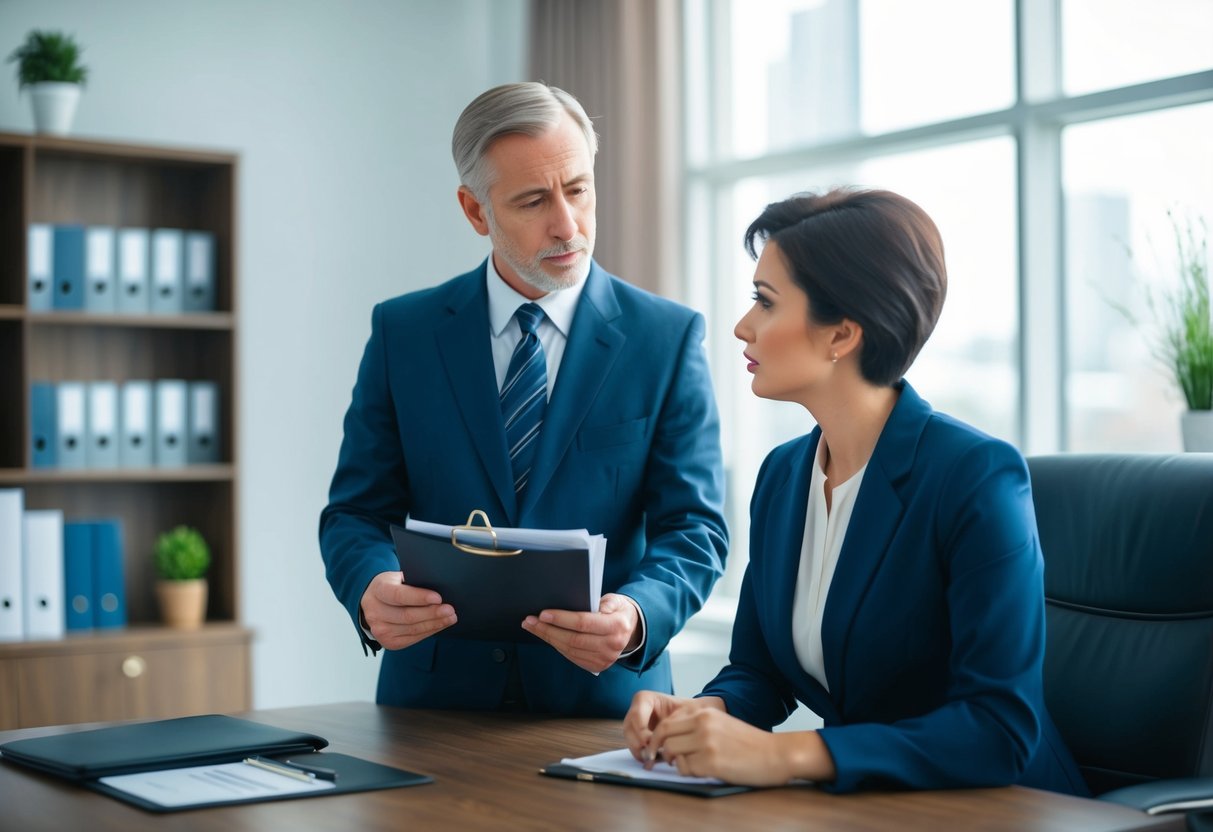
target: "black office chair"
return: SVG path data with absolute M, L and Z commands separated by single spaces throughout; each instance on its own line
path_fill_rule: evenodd
M 1094 795 L 1145 810 L 1189 811 L 1191 829 L 1206 828 L 1213 805 L 1213 455 L 1065 454 L 1029 458 L 1028 462 L 1044 558 L 1047 630 L 1044 682 L 1047 705 Z

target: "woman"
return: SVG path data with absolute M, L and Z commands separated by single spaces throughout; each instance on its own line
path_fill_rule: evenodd
M 1044 647 L 1043 567 L 1025 462 L 1015 448 L 931 409 L 902 378 L 935 326 L 947 292 L 942 244 L 936 225 L 916 204 L 891 192 L 834 190 L 822 195 L 801 195 L 768 206 L 746 231 L 746 249 L 757 258 L 754 305 L 736 326 L 757 396 L 803 404 L 818 424 L 812 433 L 774 449 L 759 472 L 751 507 L 751 560 L 743 582 L 729 663 L 695 700 L 644 691 L 635 696 L 624 725 L 629 748 L 639 760 L 671 760 L 682 773 L 759 786 L 779 785 L 800 777 L 842 793 L 864 788 L 942 788 L 1014 784 L 1085 795 L 1086 788 L 1043 703 L 1041 672 Z M 819 731 L 770 733 L 793 710 L 798 699 L 825 720 Z

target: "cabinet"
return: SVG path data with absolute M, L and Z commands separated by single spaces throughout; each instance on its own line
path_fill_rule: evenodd
M 238 482 L 236 263 L 235 207 L 238 159 L 232 154 L 0 133 L 0 487 L 24 488 L 26 508 L 62 508 L 67 520 L 113 516 L 123 520 L 128 630 L 75 633 L 58 642 L 0 642 L 0 729 L 57 722 L 167 716 L 249 708 L 249 632 L 239 625 Z M 220 462 L 174 468 L 60 469 L 31 467 L 30 391 L 32 382 L 158 380 L 215 381 L 219 396 Z M 215 241 L 215 311 L 185 314 L 125 314 L 30 310 L 27 297 L 26 244 L 31 222 L 210 231 Z M 198 528 L 212 548 L 207 625 L 196 633 L 159 627 L 150 552 L 156 535 L 180 523 Z M 143 661 L 144 671 L 134 676 L 122 673 L 122 663 L 132 655 Z
M 56 642 L 27 642 L 10 646 L 0 659 L 0 720 L 8 719 L 8 727 L 147 718 L 165 718 L 200 713 L 241 711 L 249 708 L 250 684 L 247 657 L 248 634 L 236 624 L 213 623 L 186 641 L 166 628 L 141 626 L 84 637 L 73 635 Z

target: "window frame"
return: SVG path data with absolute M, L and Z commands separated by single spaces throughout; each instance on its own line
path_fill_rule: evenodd
M 707 228 L 707 233 L 689 231 L 684 238 L 684 299 L 713 318 L 706 344 L 715 375 L 737 357 L 730 327 L 714 313 L 728 308 L 731 275 L 726 273 L 742 229 L 721 227 L 730 215 L 728 200 L 732 187 L 744 179 L 856 162 L 879 156 L 1009 135 L 1016 147 L 1018 400 L 1016 435 L 1008 437 L 1027 455 L 1066 451 L 1066 316 L 1064 200 L 1061 162 L 1063 130 L 1070 125 L 1145 113 L 1213 101 L 1213 69 L 1077 95 L 1064 95 L 1061 74 L 1061 0 L 1015 0 L 1015 100 L 1005 109 L 887 132 L 805 144 L 748 158 L 728 157 L 730 62 L 728 29 L 733 0 L 683 0 L 683 34 L 688 40 L 700 38 L 694 49 L 686 49 L 683 70 L 685 157 L 682 200 L 688 229 Z M 728 516 L 734 539 L 733 558 L 747 560 L 748 485 L 730 476 Z M 726 408 L 722 408 L 726 470 L 733 473 L 739 445 Z M 734 565 L 714 597 L 724 594 L 730 607 L 740 586 L 740 569 Z M 694 56 L 708 54 L 707 71 L 691 66 Z

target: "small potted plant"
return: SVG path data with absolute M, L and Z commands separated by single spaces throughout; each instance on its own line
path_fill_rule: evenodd
M 159 577 L 156 589 L 163 619 L 168 626 L 180 629 L 198 629 L 205 619 L 207 599 L 207 583 L 205 578 L 211 559 L 209 547 L 199 531 L 186 526 L 179 526 L 160 535 L 154 544 L 154 564 Z
M 1188 409 L 1182 416 L 1181 425 L 1184 448 L 1188 451 L 1213 451 L 1213 311 L 1211 307 L 1208 259 L 1208 233 L 1206 224 L 1201 218 L 1182 223 L 1172 212 L 1168 212 L 1174 234 L 1178 269 L 1178 281 L 1172 288 L 1146 292 L 1146 306 L 1152 318 L 1154 333 L 1153 353 L 1169 371 L 1185 399 Z M 1132 322 L 1137 323 L 1132 313 L 1122 309 Z
M 72 36 L 60 32 L 34 30 L 29 33 L 25 42 L 12 53 L 8 60 L 17 63 L 17 74 L 20 88 L 30 90 L 36 131 L 61 135 L 69 132 L 81 90 L 87 79 L 88 69 L 80 63 L 80 48 Z

